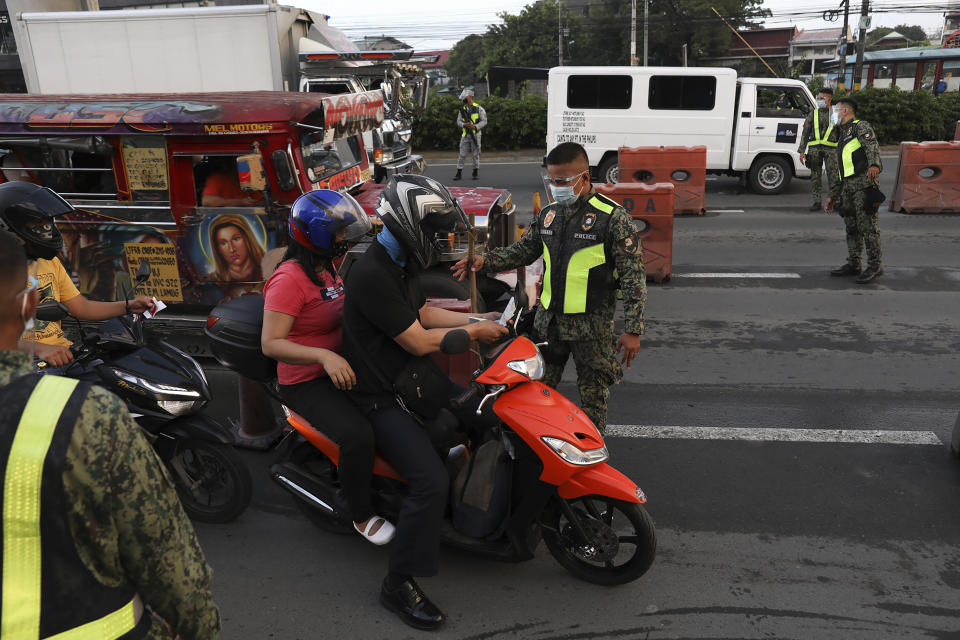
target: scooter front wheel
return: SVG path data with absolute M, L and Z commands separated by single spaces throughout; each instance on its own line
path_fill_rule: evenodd
M 173 479 L 175 488 L 186 513 L 193 520 L 210 523 L 223 523 L 232 521 L 242 513 L 250 503 L 252 492 L 252 481 L 249 470 L 230 445 L 222 443 L 190 438 L 178 439 L 170 457 L 164 460 Z
M 657 542 L 653 521 L 641 505 L 622 501 L 603 496 L 586 496 L 562 503 L 559 497 L 555 498 L 548 507 L 542 522 L 543 539 L 548 549 L 557 561 L 575 576 L 588 582 L 603 585 L 625 584 L 642 576 L 650 567 L 655 557 Z

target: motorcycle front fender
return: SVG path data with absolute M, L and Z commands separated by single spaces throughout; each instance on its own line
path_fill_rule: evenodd
M 213 418 L 203 414 L 195 414 L 175 419 L 165 424 L 154 432 L 158 435 L 176 438 L 190 438 L 231 445 L 235 443 L 236 439 L 234 433 L 221 423 Z
M 572 476 L 557 489 L 558 494 L 561 498 L 569 500 L 588 495 L 595 495 L 604 496 L 632 503 L 646 503 L 646 496 L 637 485 L 626 476 L 605 462 L 587 468 Z

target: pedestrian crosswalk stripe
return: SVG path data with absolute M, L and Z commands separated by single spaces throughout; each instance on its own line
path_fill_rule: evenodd
M 613 437 L 667 439 L 688 439 L 788 442 L 914 445 L 944 445 L 937 435 L 929 431 L 833 429 L 721 427 L 636 425 L 613 424 L 606 427 L 606 436 Z

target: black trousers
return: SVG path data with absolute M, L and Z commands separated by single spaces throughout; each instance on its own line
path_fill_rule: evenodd
M 396 528 L 396 536 L 391 545 L 389 571 L 406 575 L 424 577 L 435 575 L 438 571 L 440 535 L 441 525 L 448 497 L 449 479 L 446 467 L 424 429 L 413 418 L 394 403 L 364 406 L 364 410 L 373 428 L 380 453 L 397 469 L 407 482 L 407 494 L 404 498 Z
M 327 376 L 293 385 L 280 385 L 279 390 L 284 403 L 339 445 L 340 453 L 338 468 L 343 494 L 351 511 L 350 517 L 356 522 L 362 522 L 374 514 L 371 504 L 371 481 L 375 455 L 375 443 L 374 432 L 369 421 L 351 400 L 346 393 L 337 389 Z

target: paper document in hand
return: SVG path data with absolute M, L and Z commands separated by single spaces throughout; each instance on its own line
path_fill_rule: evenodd
M 507 322 L 512 319 L 515 313 L 516 309 L 516 304 L 515 299 L 511 297 L 507 305 L 498 322 L 501 326 L 506 326 Z
M 144 316 L 149 319 L 157 315 L 161 311 L 166 308 L 166 305 L 155 297 L 152 297 L 152 307 L 143 313 Z

